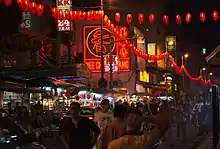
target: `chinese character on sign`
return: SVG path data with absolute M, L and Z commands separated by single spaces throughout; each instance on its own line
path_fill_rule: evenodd
M 94 49 L 96 53 L 101 53 L 101 30 L 97 30 L 93 35 L 93 39 L 92 37 L 91 42 L 93 45 L 93 49 Z M 105 40 L 110 38 L 110 35 L 108 34 L 106 34 L 102 36 L 103 40 L 102 50 L 103 54 L 107 54 L 107 49 L 105 45 L 109 45 L 110 43 L 110 41 Z

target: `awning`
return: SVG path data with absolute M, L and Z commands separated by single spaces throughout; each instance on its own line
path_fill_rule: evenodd
M 0 86 L 0 90 L 3 91 L 13 92 L 18 93 L 41 93 L 41 90 L 39 89 L 32 89 L 19 87 L 7 86 Z

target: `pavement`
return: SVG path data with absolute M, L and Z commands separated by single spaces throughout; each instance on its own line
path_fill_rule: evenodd
M 193 142 L 198 136 L 198 128 L 196 127 L 191 126 L 193 125 L 187 124 L 186 125 L 186 136 L 184 140 L 182 139 L 178 140 L 176 136 L 177 133 L 176 128 L 177 127 L 173 127 L 171 128 L 171 132 L 169 136 L 164 139 L 163 140 L 159 147 L 159 149 L 188 149 L 191 143 L 193 143 Z

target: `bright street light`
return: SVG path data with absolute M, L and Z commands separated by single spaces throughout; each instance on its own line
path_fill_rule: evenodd
M 187 53 L 186 54 L 185 52 L 184 57 L 186 60 L 189 56 L 189 54 Z
M 204 68 L 202 68 L 203 71 L 207 71 L 206 70 L 205 66 Z
M 211 76 L 214 74 L 212 72 L 208 74 Z

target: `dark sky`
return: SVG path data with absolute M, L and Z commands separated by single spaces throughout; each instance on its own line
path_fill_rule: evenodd
M 138 12 L 146 12 L 153 11 L 153 7 L 146 7 L 152 3 L 161 3 L 161 1 L 165 2 L 164 8 L 165 12 L 173 19 L 172 23 L 169 27 L 176 36 L 178 36 L 178 39 L 185 42 L 201 44 L 201 47 L 205 47 L 209 52 L 213 50 L 220 42 L 219 33 L 220 35 L 220 19 L 217 23 L 212 20 L 212 10 L 218 10 L 220 15 L 220 0 L 109 0 L 105 0 L 105 5 L 115 5 L 119 7 L 125 13 L 129 13 L 138 14 Z M 2 21 L 0 26 L 2 31 L 6 31 L 5 27 L 15 24 L 14 22 L 18 21 L 20 18 L 14 14 L 18 14 L 18 10 L 14 6 L 4 9 L 3 10 L 0 4 L 0 17 Z M 187 11 L 192 14 L 192 22 L 189 24 L 176 25 L 175 20 L 175 15 L 180 13 L 183 17 Z M 95 6 L 100 5 L 100 0 L 78 0 L 73 2 L 75 6 Z M 199 21 L 199 12 L 202 11 L 207 12 L 207 20 L 204 24 Z

